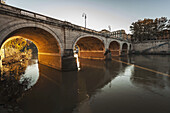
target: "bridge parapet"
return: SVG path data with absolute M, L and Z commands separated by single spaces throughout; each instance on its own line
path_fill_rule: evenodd
M 80 26 L 76 25 L 66 21 L 63 21 L 56 19 L 40 14 L 26 10 L 18 8 L 8 5 L 0 3 L 0 13 L 2 14 L 6 14 L 12 16 L 21 18 L 29 20 L 38 22 L 52 25 L 56 26 L 65 27 L 73 30 L 80 31 L 91 34 L 98 36 L 101 36 L 107 38 L 113 38 L 110 34 L 102 33 L 101 33 L 98 31 L 90 29 Z M 119 40 L 127 42 L 129 41 L 118 39 L 116 40 Z
M 59 20 L 46 16 L 45 16 L 41 14 L 36 13 L 22 9 L 18 8 L 8 5 L 4 4 L 0 4 L 0 11 L 1 11 L 0 13 L 4 13 L 12 16 L 16 16 L 22 18 L 31 20 L 36 21 L 43 22 L 49 24 L 54 24 L 52 25 L 58 24 L 58 25 L 63 23 L 63 21 Z
M 63 21 L 56 19 L 40 14 L 26 10 L 14 7 L 9 5 L 3 4 L 0 3 L 0 11 L 1 11 L 0 13 L 4 13 L 12 16 L 16 16 L 21 18 L 28 19 L 34 21 L 43 22 L 43 23 L 55 25 L 68 27 L 71 28 L 78 30 L 83 31 L 90 33 L 93 33 L 97 35 L 103 35 L 101 34 L 97 31 L 86 28 L 76 25 L 73 24 L 69 22 L 65 21 Z

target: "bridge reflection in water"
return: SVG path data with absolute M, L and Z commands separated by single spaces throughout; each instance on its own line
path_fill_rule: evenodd
M 4 87 L 6 83 L 1 80 L 0 84 L 0 103 L 1 105 L 9 103 L 11 98 L 18 101 L 12 101 L 16 102 L 15 107 L 17 106 L 19 110 L 25 113 L 114 113 L 126 113 L 124 112 L 133 113 L 160 113 L 164 112 L 166 113 L 170 112 L 169 106 L 170 102 L 170 77 L 162 75 L 155 72 L 158 72 L 170 74 L 170 65 L 166 63 L 170 58 L 169 56 L 134 56 L 130 57 L 126 57 L 118 58 L 116 60 L 110 61 L 95 60 L 79 59 L 80 63 L 81 70 L 77 71 L 67 72 L 62 72 L 46 66 L 38 64 L 35 60 L 29 61 L 27 67 L 23 68 L 22 76 L 19 77 L 20 82 L 17 84 L 21 84 L 24 78 L 28 78 L 27 80 L 31 82 L 24 82 L 24 85 L 16 85 L 24 88 L 20 88 L 21 92 L 20 95 L 12 95 L 10 98 L 5 96 L 3 91 L 5 91 L 10 87 Z M 133 64 L 126 65 L 126 62 L 129 63 L 133 62 Z M 150 64 L 152 60 L 155 60 L 155 63 Z M 144 70 L 149 68 L 151 71 Z M 146 67 L 143 69 L 138 67 Z M 11 91 L 7 93 L 11 93 Z M 5 101 L 4 96 L 6 99 Z

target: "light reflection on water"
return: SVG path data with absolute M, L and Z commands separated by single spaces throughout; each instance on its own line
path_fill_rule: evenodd
M 23 97 L 26 92 L 26 90 L 29 91 L 28 89 L 29 89 L 36 84 L 39 78 L 39 74 L 38 61 L 37 59 L 33 59 L 31 60 L 24 60 L 20 62 L 8 64 L 2 65 L 1 69 L 0 82 L 0 113 L 7 112 L 14 112 L 19 113 L 21 112 L 19 107 L 17 107 L 17 103 L 16 102 Z M 8 108 L 9 106 L 10 108 Z M 8 110 L 10 109 L 10 111 Z
M 139 56 L 135 56 L 129 59 L 136 65 L 126 65 L 120 62 L 110 61 L 109 62 L 105 61 L 78 59 L 78 66 L 81 61 L 81 71 L 75 72 L 61 72 L 56 70 L 40 64 L 38 66 L 37 62 L 31 64 L 27 66 L 24 73 L 21 77 L 20 81 L 27 77 L 32 79 L 28 87 L 32 89 L 26 91 L 30 93 L 24 96 L 19 102 L 20 107 L 23 109 L 24 113 L 89 113 L 149 113 L 169 113 L 170 111 L 169 107 L 170 101 L 170 78 L 145 70 L 135 67 L 137 65 L 143 66 L 147 67 L 149 64 L 149 68 L 160 71 L 170 73 L 170 66 L 164 63 L 159 66 L 160 62 L 166 62 L 170 57 L 168 56 L 165 58 L 153 56 L 150 58 L 149 56 L 145 57 Z M 127 61 L 127 58 L 122 58 L 123 60 Z M 40 81 L 36 85 L 35 85 L 36 81 Z M 54 84 L 56 81 L 58 85 Z M 154 58 L 154 63 L 151 64 L 153 61 Z M 52 79 L 55 82 L 51 82 Z M 30 87 L 34 85 L 34 87 Z
M 168 107 L 170 103 L 170 84 L 170 78 L 166 76 L 162 76 L 162 75 L 145 70 L 138 68 L 133 65 L 128 66 L 124 64 L 122 64 L 121 70 L 116 72 L 118 72 L 114 78 L 112 70 L 116 71 L 116 67 L 113 65 L 108 64 L 106 69 L 107 75 L 108 76 L 109 74 L 110 78 L 112 78 L 110 82 L 106 82 L 102 87 L 97 88 L 97 90 L 95 89 L 94 93 L 87 92 L 90 96 L 90 98 L 85 100 L 81 103 L 74 109 L 73 113 L 114 113 L 112 112 L 119 113 L 169 113 L 170 111 L 169 107 Z M 170 67 L 166 62 L 170 57 L 166 56 L 167 57 L 163 59 L 163 57 L 159 56 L 153 56 L 149 57 L 149 56 L 145 57 L 139 56 L 134 56 L 132 62 L 137 65 L 144 66 L 151 69 L 158 70 L 164 72 L 169 72 Z M 123 58 L 125 63 L 128 59 Z M 114 64 L 118 67 L 120 66 L 116 64 Z M 96 74 L 101 75 L 96 72 Z M 159 64 L 162 63 L 161 65 Z M 107 79 L 102 79 L 105 80 Z
M 134 73 L 134 65 L 129 65 L 131 66 L 128 66 L 117 75 L 119 77 L 120 76 L 131 77 Z
M 39 74 L 38 61 L 37 59 L 33 59 L 31 60 L 26 60 L 21 62 L 5 65 L 4 64 L 1 68 L 1 76 L 2 78 L 5 77 L 5 79 L 11 79 L 9 78 L 13 77 L 17 80 L 18 80 L 20 84 L 23 84 L 23 82 L 26 82 L 27 80 L 27 84 L 24 84 L 25 85 L 27 86 L 25 90 L 27 90 L 31 88 L 32 86 L 36 84 L 39 78 Z
M 80 71 L 80 64 L 78 56 L 78 54 L 74 53 L 74 56 L 76 59 L 78 71 Z
M 39 71 L 38 64 L 38 60 L 37 59 L 35 60 L 30 61 L 35 63 L 32 64 L 27 66 L 27 67 L 24 74 L 22 75 L 21 76 L 20 80 L 19 80 L 21 84 L 22 84 L 25 79 L 28 79 L 29 81 L 27 85 L 28 85 L 26 90 L 29 89 L 36 84 L 39 78 Z

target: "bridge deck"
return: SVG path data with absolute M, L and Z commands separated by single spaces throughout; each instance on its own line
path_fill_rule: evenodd
M 47 24 L 54 25 L 54 26 L 67 27 L 73 30 L 81 31 L 91 34 L 101 36 L 107 38 L 112 38 L 114 37 L 109 34 L 101 33 L 98 31 L 90 29 L 80 26 L 76 25 L 66 21 L 63 21 L 53 18 L 40 14 L 26 10 L 18 8 L 8 5 L 0 3 L 0 14 L 4 14 L 16 17 L 22 18 L 24 19 L 33 21 Z M 119 40 L 127 42 L 127 40 L 117 39 L 115 40 Z

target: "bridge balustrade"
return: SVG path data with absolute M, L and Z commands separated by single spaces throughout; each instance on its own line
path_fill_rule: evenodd
M 15 16 L 22 18 L 30 19 L 34 21 L 43 22 L 45 22 L 47 24 L 57 25 L 60 26 L 67 27 L 71 28 L 75 30 L 81 31 L 95 35 L 96 35 L 108 38 L 115 38 L 112 36 L 107 34 L 99 33 L 98 31 L 86 28 L 81 26 L 75 25 L 69 22 L 65 21 L 63 21 L 56 19 L 46 16 L 45 16 L 41 14 L 36 13 L 22 9 L 18 8 L 8 5 L 0 3 L 0 13 L 4 13 L 9 14 L 10 12 L 10 15 Z M 124 40 L 122 41 L 126 41 L 126 42 L 128 41 Z

